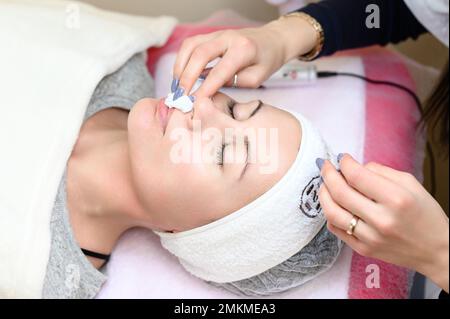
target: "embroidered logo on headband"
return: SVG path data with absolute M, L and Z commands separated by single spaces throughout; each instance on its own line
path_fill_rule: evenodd
M 305 187 L 302 192 L 301 197 L 299 208 L 301 212 L 305 215 L 310 218 L 314 218 L 318 216 L 322 210 L 321 207 L 318 196 L 319 189 L 321 184 L 321 176 L 319 175 L 314 177 L 313 177 Z

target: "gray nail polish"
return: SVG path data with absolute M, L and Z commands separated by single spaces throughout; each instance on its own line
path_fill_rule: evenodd
M 174 95 L 173 100 L 176 100 L 181 97 L 184 93 L 184 89 L 181 87 L 180 87 L 175 91 Z
M 317 158 L 316 160 L 316 164 L 320 171 L 322 168 L 324 163 L 324 159 L 320 158 Z
M 344 155 L 344 153 L 339 153 L 337 157 L 337 162 L 340 163 Z
M 171 92 L 173 93 L 178 89 L 179 83 L 179 79 L 175 78 L 174 78 L 171 85 Z

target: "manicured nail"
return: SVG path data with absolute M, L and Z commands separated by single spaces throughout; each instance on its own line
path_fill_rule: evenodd
M 344 155 L 344 153 L 339 153 L 337 157 L 337 162 L 340 163 Z
M 184 93 L 184 89 L 181 87 L 179 87 L 175 92 L 173 98 L 174 101 L 181 97 Z
M 323 160 L 325 159 L 319 158 L 316 159 L 316 164 L 319 169 L 320 170 L 321 170 L 325 161 Z
M 173 93 L 178 89 L 179 83 L 180 82 L 179 79 L 175 78 L 174 78 L 171 85 L 171 92 Z
M 195 96 L 191 95 L 190 94 L 189 99 L 190 99 L 192 103 L 194 103 L 196 99 Z

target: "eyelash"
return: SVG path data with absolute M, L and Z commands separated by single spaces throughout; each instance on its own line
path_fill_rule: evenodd
M 223 166 L 224 154 L 225 147 L 228 145 L 223 143 L 222 144 L 217 150 L 216 153 L 216 164 L 220 166 Z M 233 111 L 235 104 L 236 106 L 236 101 L 230 99 L 227 103 L 227 107 L 229 115 L 234 119 L 235 119 Z
M 227 104 L 228 110 L 229 113 L 232 118 L 235 119 L 234 114 L 234 108 L 236 104 L 236 101 L 232 100 L 229 100 Z
M 223 166 L 224 154 L 225 147 L 227 146 L 226 144 L 222 144 L 221 147 L 218 148 L 216 152 L 216 161 L 217 165 L 222 166 Z
M 216 154 L 216 161 L 217 165 L 222 166 L 223 166 L 224 153 L 225 147 L 228 145 L 226 144 L 222 144 L 220 148 L 217 149 Z M 230 116 L 234 119 L 235 119 L 234 112 L 234 108 L 237 102 L 231 99 L 230 99 L 227 104 L 228 111 Z M 248 139 L 246 137 L 245 142 L 248 153 L 249 146 Z
M 217 165 L 222 166 L 223 166 L 224 154 L 225 147 L 229 144 L 222 144 L 221 147 L 218 148 L 216 152 L 216 161 Z M 249 142 L 248 137 L 245 137 L 244 141 L 246 148 L 247 155 L 249 152 Z

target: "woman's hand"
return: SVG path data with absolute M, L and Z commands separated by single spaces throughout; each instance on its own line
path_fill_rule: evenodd
M 340 162 L 341 175 L 330 162 L 325 161 L 321 169 L 324 183 L 320 190 L 319 197 L 322 208 L 327 219 L 329 230 L 340 238 L 361 255 L 376 258 L 391 263 L 414 269 L 428 277 L 448 293 L 449 281 L 449 224 L 447 216 L 436 201 L 412 175 L 375 163 L 370 163 L 364 166 L 360 165 L 350 155 L 344 155 Z M 359 219 L 352 236 L 346 233 L 353 215 Z
M 285 63 L 295 57 L 309 52 L 314 48 L 316 40 L 316 32 L 310 24 L 299 17 L 290 17 L 282 20 L 276 20 L 258 28 L 249 28 L 237 30 L 226 30 L 192 37 L 185 40 L 179 50 L 173 70 L 174 78 L 173 89 L 179 87 L 183 89 L 183 93 L 188 94 L 208 63 L 219 57 L 223 57 L 220 61 L 209 73 L 205 81 L 195 93 L 196 97 L 210 97 L 225 85 L 230 85 L 236 73 L 238 77 L 238 87 L 256 88 Z

